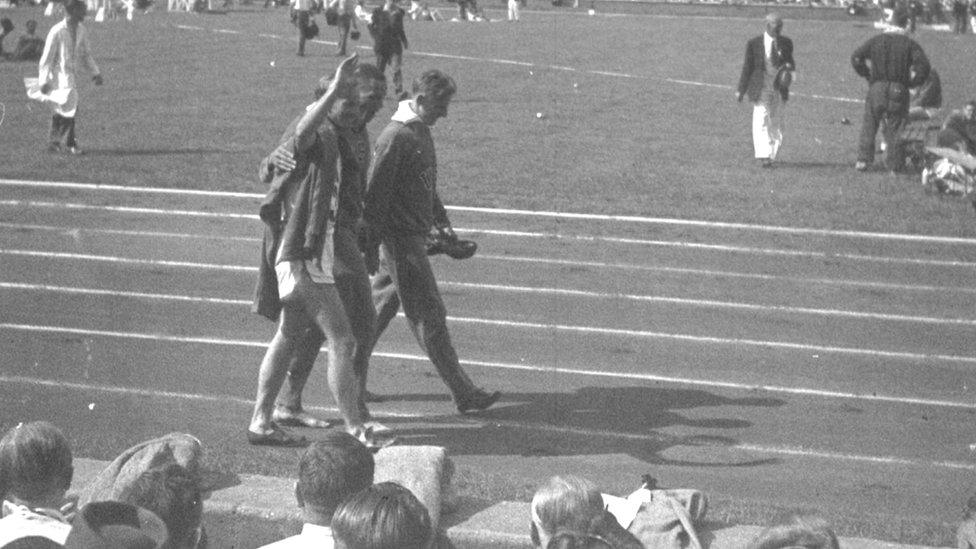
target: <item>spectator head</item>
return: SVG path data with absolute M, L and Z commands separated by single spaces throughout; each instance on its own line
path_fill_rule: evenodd
M 300 459 L 298 478 L 295 489 L 297 502 L 303 513 L 306 522 L 324 526 L 328 526 L 337 507 L 352 495 L 372 485 L 374 476 L 375 464 L 373 454 L 355 437 L 347 433 L 338 430 L 327 432 L 321 440 L 314 442 L 305 450 Z
M 417 114 L 426 125 L 431 126 L 440 118 L 447 116 L 449 103 L 457 91 L 457 86 L 454 80 L 446 74 L 436 69 L 425 71 L 413 82 L 412 88 L 415 110 Z
M 358 492 L 338 507 L 332 521 L 332 528 L 336 549 L 429 549 L 433 543 L 433 531 L 428 511 L 420 501 L 406 488 L 394 482 L 383 482 Z
M 839 544 L 836 536 L 826 521 L 819 517 L 808 515 L 792 515 L 780 523 L 765 529 L 753 540 L 747 545 L 747 549 L 780 549 L 790 547 L 803 547 L 807 549 L 839 549 Z
M 114 501 L 91 502 L 80 510 L 73 523 L 64 545 L 65 549 L 165 549 L 167 541 L 167 529 L 163 521 L 152 512 L 130 504 Z
M 550 540 L 545 549 L 615 549 L 609 542 L 598 535 L 582 534 L 574 531 L 562 530 L 558 530 Z
M 36 32 L 37 22 L 33 19 L 29 19 L 25 24 L 25 28 L 28 34 L 32 35 Z
M 19 424 L 8 431 L 0 441 L 0 494 L 3 498 L 30 506 L 59 508 L 73 478 L 72 454 L 69 443 L 60 429 L 47 422 L 39 421 Z
M 976 120 L 976 99 L 967 102 L 964 107 L 963 111 L 965 116 L 969 120 Z
M 46 537 L 40 536 L 28 536 L 16 539 L 5 544 L 0 549 L 62 549 L 62 545 Z
M 908 11 L 903 6 L 897 6 L 890 9 L 885 9 L 884 12 L 886 16 L 886 22 L 890 25 L 896 26 L 901 28 L 905 28 L 909 19 Z
M 585 478 L 569 475 L 551 477 L 534 494 L 531 505 L 532 527 L 532 542 L 538 547 L 546 548 L 557 531 L 566 531 L 582 533 L 588 532 L 592 523 L 604 514 L 604 506 L 602 497 L 595 484 Z
M 777 37 L 780 35 L 783 25 L 783 18 L 777 13 L 773 12 L 766 15 L 765 20 L 765 27 L 767 34 L 773 37 Z
M 118 500 L 151 511 L 165 523 L 169 534 L 167 549 L 196 549 L 204 538 L 203 534 L 202 519 L 203 507 L 199 479 L 182 466 L 174 462 L 146 470 L 120 493 Z

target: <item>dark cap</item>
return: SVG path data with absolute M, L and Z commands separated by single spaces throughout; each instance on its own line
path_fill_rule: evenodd
M 91 502 L 83 507 L 74 521 L 64 546 L 68 549 L 157 549 L 165 545 L 168 537 L 166 526 L 160 518 L 150 511 L 130 504 L 113 501 Z

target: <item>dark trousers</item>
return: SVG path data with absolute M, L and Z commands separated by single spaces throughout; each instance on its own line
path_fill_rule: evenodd
M 307 26 L 308 27 L 310 19 L 310 13 L 306 10 L 297 10 L 296 25 L 298 29 L 299 36 L 298 51 L 298 55 L 304 55 L 306 39 L 305 34 Z
M 50 133 L 50 144 L 57 145 L 63 144 L 68 147 L 73 147 L 77 145 L 75 133 L 75 125 L 76 117 L 65 117 L 58 114 L 53 114 Z
M 352 16 L 348 14 L 340 14 L 337 21 L 337 27 L 339 35 L 338 44 L 338 53 L 341 55 L 346 55 L 347 51 L 347 43 L 350 31 Z
M 402 305 L 409 326 L 419 344 L 431 361 L 456 400 L 467 396 L 477 388 L 461 367 L 446 325 L 446 312 L 426 252 L 425 238 L 420 236 L 385 238 L 380 248 L 380 269 L 372 280 L 372 297 L 376 313 L 375 342 L 395 316 Z
M 900 170 L 904 163 L 904 144 L 900 142 L 899 136 L 907 120 L 909 101 L 909 93 L 907 87 L 899 83 L 879 81 L 871 83 L 867 94 L 858 147 L 858 160 L 870 164 L 874 162 L 875 139 L 879 126 L 883 126 L 887 143 L 886 160 L 887 169 L 895 171 Z
M 395 93 L 399 96 L 403 91 L 402 62 L 402 50 L 398 51 L 374 51 L 376 58 L 376 63 L 379 70 L 385 73 L 386 66 L 389 65 L 392 67 Z
M 961 12 L 954 11 L 953 10 L 954 20 L 954 32 L 958 34 L 965 34 L 967 30 L 968 24 L 968 15 L 965 11 Z

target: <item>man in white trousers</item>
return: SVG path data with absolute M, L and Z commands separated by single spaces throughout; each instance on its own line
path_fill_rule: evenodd
M 765 18 L 765 32 L 748 41 L 741 75 L 736 93 L 736 99 L 741 102 L 746 95 L 754 105 L 752 131 L 755 158 L 761 167 L 768 168 L 773 166 L 783 138 L 783 111 L 789 95 L 789 86 L 792 81 L 792 73 L 795 69 L 792 40 L 781 35 L 783 20 L 777 13 L 770 13 Z

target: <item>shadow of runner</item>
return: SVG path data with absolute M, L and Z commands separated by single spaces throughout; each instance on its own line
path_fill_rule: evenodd
M 689 428 L 693 431 L 739 429 L 750 427 L 751 422 L 732 418 L 688 418 L 676 410 L 721 406 L 746 406 L 777 407 L 786 404 L 782 400 L 771 398 L 728 398 L 702 390 L 668 389 L 641 387 L 585 387 L 573 393 L 534 393 L 506 394 L 495 408 L 465 417 L 478 422 L 468 426 L 435 424 L 413 428 L 397 428 L 395 418 L 383 419 L 411 444 L 434 444 L 447 447 L 451 455 L 506 455 L 530 457 L 624 454 L 648 463 L 706 467 L 748 467 L 777 463 L 776 459 L 723 459 L 716 461 L 699 461 L 667 458 L 661 454 L 666 450 L 678 446 L 694 449 L 707 447 L 728 448 L 739 442 L 730 437 L 699 432 L 683 435 L 666 434 L 662 429 L 675 426 Z

